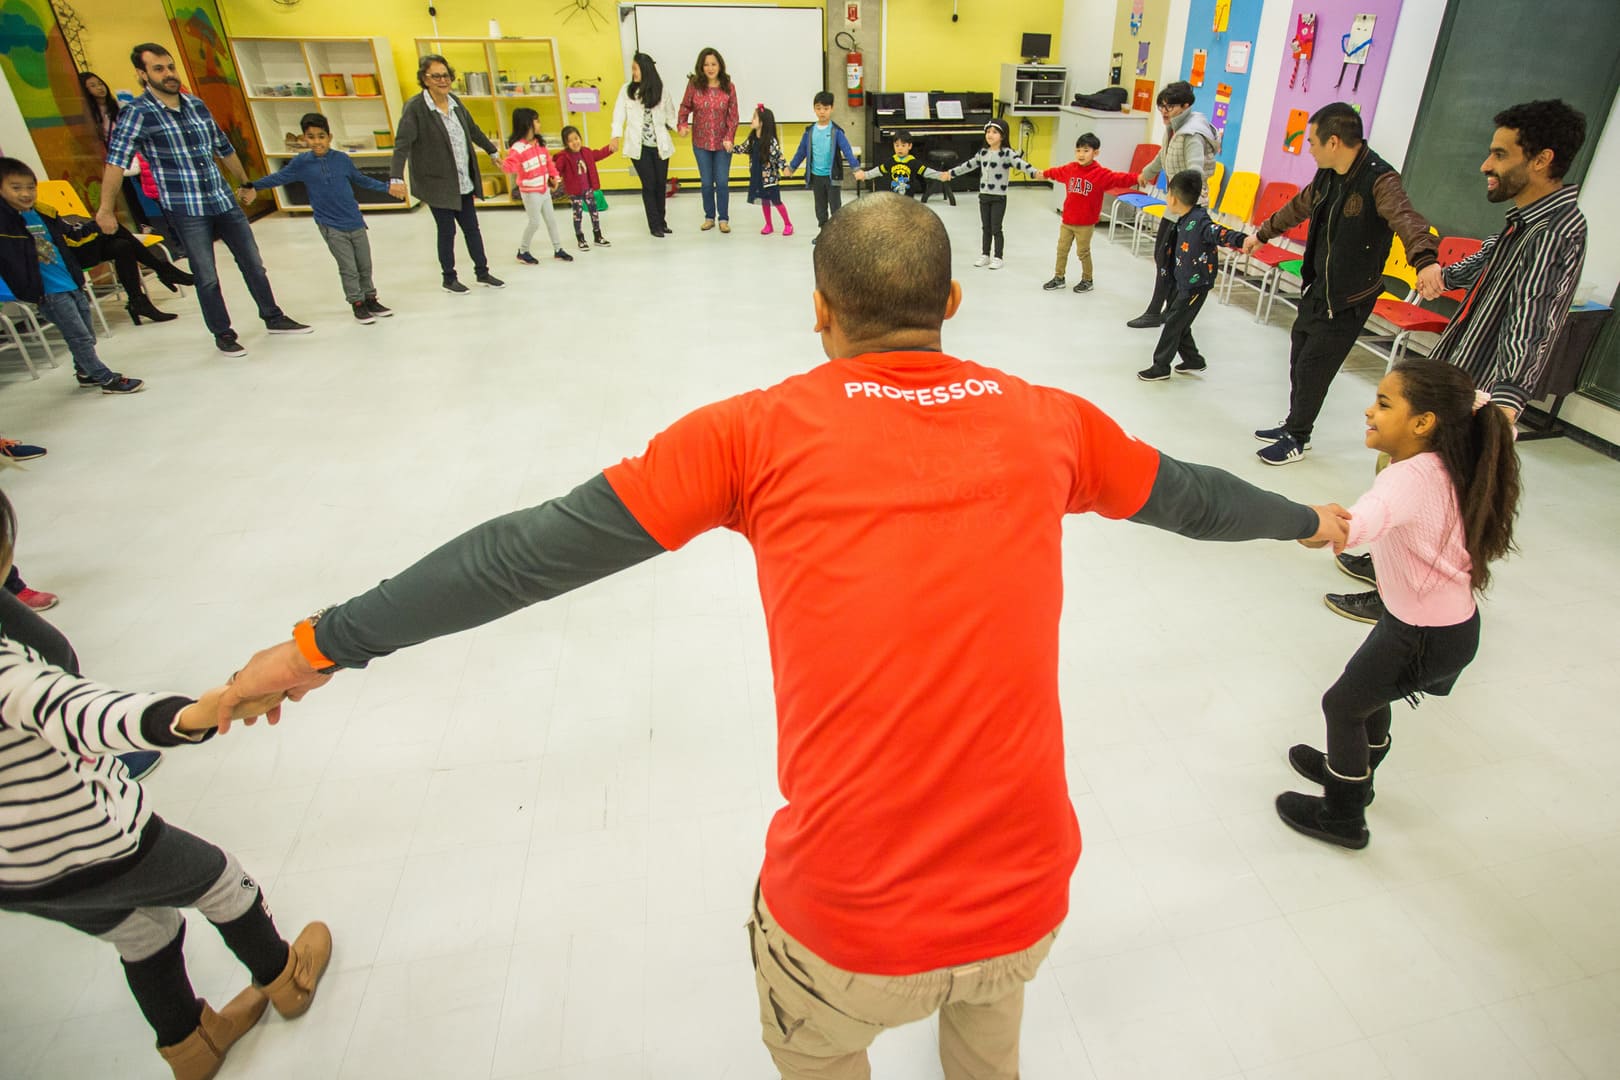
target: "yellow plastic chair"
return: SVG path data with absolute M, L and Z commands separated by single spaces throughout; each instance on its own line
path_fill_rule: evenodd
M 64 180 L 42 180 L 37 183 L 38 201 L 53 209 L 60 215 L 93 217 L 72 185 Z M 101 308 L 101 300 L 109 296 L 117 302 L 122 290 L 115 283 L 108 285 L 104 277 L 99 288 L 87 279 L 86 286 L 92 301 L 92 305 L 104 331 L 110 331 L 105 315 Z M 153 233 L 132 233 L 148 248 L 164 244 L 164 239 L 161 235 Z M 172 264 L 173 260 L 165 246 L 163 253 Z M 142 274 L 151 273 L 143 267 Z

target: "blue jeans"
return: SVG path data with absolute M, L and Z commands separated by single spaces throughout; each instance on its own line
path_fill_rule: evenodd
M 707 150 L 694 147 L 693 152 L 698 165 L 705 220 L 729 221 L 729 178 L 731 154 L 724 150 Z
M 221 239 L 233 256 L 263 321 L 267 322 L 284 315 L 275 300 L 248 220 L 240 207 L 234 205 L 230 210 L 214 215 L 191 215 L 168 210 L 169 215 L 189 256 L 196 290 L 207 329 L 216 336 L 234 335 L 229 314 L 222 295 L 215 261 L 214 242 Z
M 68 346 L 78 373 L 99 383 L 108 382 L 115 374 L 101 362 L 95 350 L 96 337 L 91 320 L 90 300 L 81 289 L 71 292 L 46 294 L 38 304 L 39 312 L 59 328 Z

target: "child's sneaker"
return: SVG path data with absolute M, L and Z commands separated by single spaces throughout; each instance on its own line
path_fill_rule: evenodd
M 248 354 L 246 349 L 242 346 L 234 333 L 218 334 L 215 339 L 217 350 L 222 354 L 229 357 L 240 357 Z
M 369 309 L 364 300 L 353 302 L 351 306 L 353 314 L 357 322 L 364 324 L 371 324 L 375 322 L 375 316 Z
M 1148 382 L 1159 381 L 1166 381 L 1170 379 L 1172 373 L 1168 368 L 1162 369 L 1151 367 L 1137 372 L 1137 378 L 1142 381 Z
M 999 257 L 992 257 L 990 260 L 988 265 L 990 270 L 998 270 L 1004 267 L 1003 260 Z
M 366 298 L 364 302 L 368 310 L 375 316 L 381 318 L 390 317 L 394 314 L 392 310 L 380 303 L 377 297 L 374 295 Z
M 564 251 L 560 246 L 554 252 L 554 260 L 566 262 L 573 262 L 573 256 Z
M 20 442 L 16 440 L 0 439 L 0 456 L 11 461 L 18 462 L 37 459 L 46 455 L 47 451 L 44 447 Z
M 1063 275 L 1055 276 L 1041 287 L 1045 290 L 1050 291 L 1060 290 L 1065 287 L 1066 281 Z
M 586 251 L 590 250 L 590 244 L 587 242 L 582 234 L 576 234 L 577 245 L 577 249 L 581 251 Z
M 1093 287 L 1093 282 L 1089 279 L 1083 279 L 1071 290 L 1075 293 L 1082 293 L 1092 291 Z
M 607 247 L 611 246 L 610 242 L 604 238 L 600 232 L 594 234 L 594 244 L 599 247 Z
M 110 378 L 100 384 L 101 392 L 105 394 L 114 395 L 138 393 L 145 389 L 144 380 L 125 377 L 118 373 L 113 373 Z
M 59 598 L 56 594 L 24 587 L 16 595 L 18 599 L 33 611 L 40 612 L 54 608 L 59 602 Z
M 101 385 L 101 380 L 96 378 L 84 375 L 75 371 L 75 378 L 79 388 L 99 388 Z
M 538 265 L 540 261 L 528 251 L 521 250 L 516 253 L 517 262 L 527 265 Z
M 505 287 L 505 282 L 486 272 L 475 275 L 475 280 L 478 284 L 495 289 L 500 289 Z
M 1174 370 L 1178 373 L 1193 375 L 1202 374 L 1207 368 L 1207 362 L 1200 360 L 1196 362 L 1192 362 L 1183 360 L 1175 365 Z
M 986 266 L 991 262 L 989 254 L 982 254 L 975 259 L 972 266 L 981 268 Z

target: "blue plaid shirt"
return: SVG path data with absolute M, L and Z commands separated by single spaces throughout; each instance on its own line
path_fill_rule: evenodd
M 227 212 L 236 205 L 231 188 L 213 159 L 232 156 L 235 150 L 200 98 L 181 93 L 179 110 L 168 109 L 149 90 L 121 111 L 109 143 L 106 163 L 128 170 L 137 151 L 143 156 L 158 187 L 160 203 L 171 212 L 199 216 L 211 216 Z

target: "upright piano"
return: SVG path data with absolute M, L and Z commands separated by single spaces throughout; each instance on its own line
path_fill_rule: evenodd
M 907 118 L 904 93 L 883 92 L 867 94 L 867 130 L 866 146 L 871 148 L 869 162 L 874 164 L 886 159 L 891 150 L 895 131 L 909 131 L 915 140 L 913 154 L 933 168 L 946 169 L 974 155 L 983 144 L 983 128 L 994 116 L 994 94 L 990 92 L 951 92 L 931 91 L 927 93 L 928 117 Z M 941 101 L 960 103 L 962 118 L 940 119 L 938 106 Z M 978 190 L 978 176 L 969 174 L 955 179 L 952 185 L 955 190 Z

